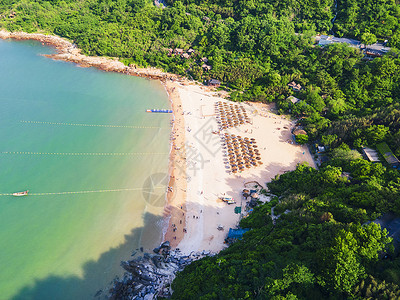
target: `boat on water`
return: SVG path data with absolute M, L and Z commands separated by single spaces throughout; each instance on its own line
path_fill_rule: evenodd
M 27 189 L 26 191 L 18 192 L 11 194 L 14 196 L 24 196 L 28 195 L 28 191 L 29 192 Z
M 172 110 L 164 109 L 147 109 L 146 112 L 155 113 L 170 113 L 174 112 Z

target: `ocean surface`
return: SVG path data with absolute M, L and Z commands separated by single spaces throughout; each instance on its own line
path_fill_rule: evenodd
M 41 55 L 53 53 L 53 49 L 34 41 L 0 41 L 0 269 L 0 299 L 102 299 L 107 293 L 107 288 L 114 278 L 123 274 L 119 261 L 130 259 L 132 254 L 141 255 L 140 247 L 148 251 L 161 242 L 162 234 L 164 196 L 167 182 L 170 124 L 171 115 L 145 113 L 146 108 L 169 108 L 169 103 L 165 90 L 159 82 L 120 74 L 103 72 L 93 68 L 82 68 L 70 63 L 52 60 Z M 29 190 L 30 196 L 16 197 L 6 194 Z

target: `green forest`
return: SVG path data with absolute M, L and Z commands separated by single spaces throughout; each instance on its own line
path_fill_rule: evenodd
M 269 190 L 277 196 L 272 201 L 259 206 L 247 218 L 243 218 L 240 225 L 244 228 L 251 228 L 242 239 L 216 255 L 193 263 L 177 276 L 173 284 L 173 299 L 400 299 L 400 260 L 386 231 L 381 229 L 380 225 L 369 221 L 388 211 L 400 213 L 399 191 L 400 183 L 400 176 L 397 171 L 386 168 L 380 164 L 373 164 L 362 159 L 352 157 L 351 150 L 344 150 L 348 155 L 333 159 L 330 164 L 318 170 L 305 165 L 299 165 L 296 170 L 276 177 L 268 186 Z M 274 205 L 274 215 L 280 214 L 279 218 L 274 226 L 271 217 L 271 209 Z
M 43 32 L 68 38 L 89 55 L 109 56 L 118 57 L 125 63 L 141 66 L 153 66 L 203 82 L 211 78 L 220 80 L 233 101 L 277 102 L 280 113 L 290 113 L 295 117 L 300 117 L 311 141 L 320 141 L 325 136 L 336 137 L 328 146 L 337 146 L 344 142 L 351 147 L 372 146 L 381 141 L 386 142 L 400 156 L 400 131 L 393 119 L 382 122 L 376 117 L 389 110 L 396 116 L 400 95 L 400 59 L 398 55 L 400 46 L 400 5 L 394 0 L 383 0 L 378 2 L 370 0 L 329 0 L 315 1 L 283 0 L 253 0 L 249 1 L 213 0 L 206 1 L 190 0 L 179 1 L 167 0 L 165 4 L 158 7 L 147 0 L 63 0 L 0 0 L 0 26 L 10 31 Z M 384 40 L 392 50 L 384 56 L 366 61 L 359 49 L 349 47 L 344 44 L 333 44 L 323 47 L 315 45 L 315 34 L 330 34 L 357 39 L 367 43 Z M 386 134 L 380 134 L 378 140 L 370 138 L 367 128 L 381 126 Z M 196 51 L 188 57 L 171 54 L 169 50 L 177 48 Z M 295 93 L 287 84 L 294 81 L 303 87 Z M 294 104 L 287 99 L 292 95 L 302 100 Z M 209 68 L 203 68 L 202 58 L 207 58 Z
M 400 257 L 386 231 L 372 221 L 386 213 L 400 214 L 400 174 L 386 163 L 373 164 L 362 158 L 360 152 L 363 147 L 379 148 L 388 145 L 395 155 L 400 156 L 400 10 L 399 0 L 302 0 L 183 0 L 179 1 L 169 0 L 158 6 L 148 0 L 0 0 L 0 27 L 12 31 L 39 32 L 59 35 L 72 41 L 87 55 L 119 57 L 126 65 L 152 66 L 202 82 L 212 78 L 220 80 L 233 101 L 276 102 L 278 113 L 292 115 L 307 133 L 298 137 L 298 142 L 325 145 L 327 161 L 317 170 L 300 164 L 295 171 L 277 176 L 268 186 L 270 192 L 276 196 L 271 202 L 258 206 L 251 215 L 240 222 L 242 227 L 251 229 L 242 239 L 217 255 L 193 263 L 179 274 L 173 285 L 174 299 L 400 299 Z M 378 40 L 392 49 L 381 57 L 366 59 L 360 50 L 341 43 L 319 46 L 315 42 L 316 34 L 330 34 L 359 40 L 367 46 Z M 170 52 L 177 48 L 195 51 L 185 57 Z M 271 207 L 280 217 L 274 225 L 271 216 Z M 302 88 L 295 91 L 287 85 L 293 81 Z M 290 96 L 296 97 L 298 101 L 290 101 Z

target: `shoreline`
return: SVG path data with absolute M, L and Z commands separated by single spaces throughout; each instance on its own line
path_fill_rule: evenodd
M 88 56 L 81 54 L 81 49 L 77 48 L 74 44 L 64 38 L 53 35 L 47 35 L 39 33 L 9 32 L 3 29 L 0 29 L 0 39 L 29 40 L 35 40 L 52 47 L 56 49 L 57 53 L 53 54 L 45 55 L 44 56 L 55 60 L 59 60 L 76 63 L 79 67 L 94 67 L 104 71 L 122 73 L 134 76 L 160 80 L 164 83 L 166 79 L 175 80 L 184 80 L 181 76 L 174 74 L 165 72 L 159 69 L 153 67 L 145 68 L 139 68 L 134 65 L 126 66 L 116 58 L 112 57 Z
M 208 251 L 215 254 L 227 246 L 223 243 L 229 228 L 236 228 L 242 214 L 234 214 L 234 206 L 240 206 L 243 212 L 246 208 L 246 202 L 241 193 L 248 182 L 260 182 L 263 186 L 278 174 L 295 169 L 297 164 L 306 161 L 310 166 L 316 167 L 307 147 L 294 144 L 291 131 L 295 124 L 284 116 L 275 115 L 268 105 L 260 103 L 235 103 L 224 99 L 224 92 L 216 92 L 209 88 L 189 81 L 181 76 L 164 72 L 156 68 L 138 68 L 134 65 L 126 66 L 116 58 L 85 56 L 74 44 L 60 37 L 35 33 L 31 34 L 20 32 L 11 33 L 0 29 L 0 39 L 35 40 L 54 47 L 58 53 L 43 56 L 53 59 L 72 62 L 82 67 L 94 67 L 103 71 L 122 73 L 128 75 L 160 80 L 166 90 L 173 112 L 171 123 L 170 152 L 168 167 L 168 187 L 164 209 L 164 219 L 169 226 L 163 229 L 163 241 L 169 241 L 172 248 L 178 248 L 184 253 L 195 251 Z M 232 173 L 228 163 L 228 155 L 223 134 L 240 136 L 257 141 L 263 165 L 242 170 L 237 174 Z M 218 103 L 225 105 L 238 105 L 251 117 L 251 122 L 231 128 L 220 130 L 215 108 Z M 220 199 L 221 195 L 232 197 L 236 200 L 236 205 L 229 206 Z
M 163 237 L 163 241 L 169 241 L 172 248 L 176 248 L 182 239 L 184 234 L 183 230 L 179 230 L 186 227 L 186 220 L 185 215 L 186 207 L 185 203 L 186 197 L 186 179 L 179 175 L 183 171 L 186 172 L 186 164 L 181 162 L 186 161 L 185 136 L 184 123 L 181 99 L 177 93 L 175 82 L 168 80 L 164 83 L 173 111 L 172 127 L 170 139 L 170 146 L 171 148 L 169 164 L 169 179 L 168 190 L 166 196 L 166 203 L 164 211 L 164 217 L 169 218 L 167 224 L 168 224 Z M 177 228 L 177 224 L 182 228 Z M 177 172 L 179 168 L 179 174 Z
M 170 153 L 168 165 L 168 177 L 169 187 L 172 187 L 174 192 L 166 191 L 166 201 L 164 209 L 164 217 L 168 222 L 168 227 L 163 229 L 162 241 L 169 240 L 173 248 L 177 247 L 185 233 L 174 229 L 173 224 L 179 223 L 185 227 L 187 221 L 184 217 L 186 194 L 186 181 L 180 175 L 179 178 L 175 178 L 176 170 L 185 171 L 186 165 L 181 163 L 186 159 L 186 155 L 184 146 L 185 142 L 185 136 L 184 123 L 180 97 L 176 90 L 176 85 L 175 81 L 187 81 L 183 78 L 175 74 L 168 73 L 156 68 L 139 68 L 133 65 L 126 66 L 116 58 L 89 56 L 81 54 L 81 49 L 77 48 L 73 43 L 64 38 L 52 35 L 47 35 L 39 33 L 11 32 L 1 29 L 0 32 L 0 39 L 27 40 L 35 40 L 47 45 L 55 48 L 57 53 L 43 56 L 56 60 L 74 63 L 81 67 L 93 67 L 108 72 L 113 72 L 122 73 L 127 75 L 147 78 L 161 81 L 165 88 L 173 111 L 173 116 L 170 141 Z M 178 135 L 175 140 L 173 140 L 175 135 Z M 181 157 L 177 161 L 177 155 Z M 175 149 L 180 149 L 179 152 Z M 178 217 L 182 214 L 181 218 Z

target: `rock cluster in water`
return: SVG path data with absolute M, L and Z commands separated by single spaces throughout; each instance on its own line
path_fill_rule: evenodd
M 169 242 L 165 242 L 161 246 L 154 249 L 155 254 L 145 253 L 143 257 L 139 257 L 133 260 L 121 262 L 121 266 L 127 271 L 122 279 L 115 280 L 113 286 L 110 290 L 109 299 L 123 299 L 149 300 L 159 297 L 169 298 L 172 294 L 171 284 L 175 277 L 176 273 L 181 271 L 190 263 L 203 257 L 213 255 L 207 251 L 197 253 L 193 252 L 189 255 L 183 255 L 178 248 L 175 250 L 170 250 Z

